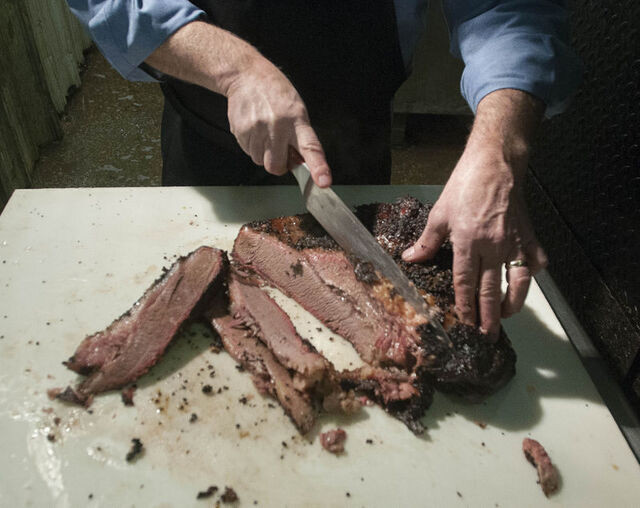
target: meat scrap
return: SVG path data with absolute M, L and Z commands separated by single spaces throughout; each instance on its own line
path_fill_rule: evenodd
M 525 438 L 522 444 L 522 448 L 525 456 L 530 463 L 537 469 L 538 477 L 538 481 L 546 497 L 558 490 L 559 482 L 558 473 L 546 451 L 542 445 L 538 441 L 529 438 Z
M 64 363 L 69 368 L 80 374 L 88 376 L 77 388 L 61 391 L 57 397 L 72 402 L 88 405 L 93 394 L 120 388 L 134 381 L 148 371 L 159 359 L 182 325 L 191 317 L 198 317 L 200 313 L 200 302 L 206 302 L 211 294 L 219 290 L 223 283 L 227 256 L 219 249 L 203 246 L 186 256 L 178 259 L 145 293 L 129 310 L 104 330 L 84 339 L 72 357 Z
M 204 499 L 212 497 L 218 490 L 218 487 L 214 485 L 208 487 L 205 491 L 201 491 L 197 493 L 197 495 L 196 499 Z
M 235 491 L 230 487 L 225 487 L 225 490 L 221 497 L 222 502 L 225 503 L 233 503 L 235 502 L 239 499 Z
M 132 441 L 132 446 L 130 450 L 125 457 L 127 462 L 132 462 L 138 458 L 143 452 L 144 448 L 142 443 L 139 438 L 134 438 L 130 441 Z
M 134 406 L 133 396 L 138 386 L 134 384 L 129 386 L 122 389 L 121 396 L 122 401 L 125 406 Z
M 340 454 L 344 452 L 344 444 L 346 440 L 347 436 L 346 432 L 340 428 L 336 428 L 320 434 L 320 441 L 323 448 L 329 452 L 335 454 Z
M 72 387 L 69 386 L 64 389 L 58 388 L 47 389 L 47 394 L 50 399 L 55 399 L 72 404 L 89 407 L 94 399 L 92 395 L 87 396 L 78 392 Z

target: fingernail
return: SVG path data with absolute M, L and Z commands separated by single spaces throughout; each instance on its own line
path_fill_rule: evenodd
M 329 176 L 325 174 L 323 174 L 319 176 L 318 181 L 320 187 L 327 187 L 331 184 L 331 180 Z
M 411 247 L 407 249 L 402 253 L 402 258 L 406 261 L 410 260 L 414 255 L 415 253 L 415 248 L 413 247 Z

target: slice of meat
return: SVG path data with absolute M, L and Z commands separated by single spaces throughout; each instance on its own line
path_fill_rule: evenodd
M 247 370 L 252 374 L 254 383 L 261 393 L 267 393 L 275 397 L 303 434 L 309 431 L 315 421 L 316 408 L 331 412 L 353 413 L 361 408 L 353 391 L 343 389 L 340 380 L 331 363 L 316 351 L 312 344 L 300 337 L 289 317 L 270 296 L 261 289 L 232 271 L 229 277 L 229 303 L 221 297 L 212 302 L 210 317 L 214 327 L 221 337 L 225 349 Z
M 320 441 L 323 448 L 331 453 L 336 454 L 340 454 L 344 452 L 344 444 L 346 440 L 347 436 L 346 432 L 340 428 L 336 428 L 320 434 Z
M 542 445 L 538 441 L 528 438 L 523 439 L 522 448 L 525 456 L 530 463 L 536 467 L 538 475 L 538 481 L 546 497 L 557 491 L 559 484 L 559 479 L 557 471 L 546 451 Z
M 291 375 L 287 369 L 281 365 L 270 350 L 258 339 L 250 335 L 250 331 L 238 320 L 228 315 L 217 316 L 213 315 L 212 320 L 213 327 L 219 334 L 225 349 L 238 363 L 252 375 L 253 382 L 260 393 L 270 395 L 276 398 L 299 430 L 304 434 L 311 430 L 315 422 L 315 412 L 309 397 L 296 389 Z
M 74 354 L 65 364 L 70 369 L 88 376 L 73 392 L 80 399 L 86 399 L 89 395 L 119 388 L 131 383 L 149 370 L 158 360 L 185 321 L 200 314 L 199 303 L 203 302 L 223 286 L 227 263 L 225 252 L 204 245 L 188 255 L 177 260 L 144 294 L 129 311 L 115 321 L 106 329 L 84 339 Z
M 429 208 L 413 198 L 404 198 L 393 204 L 376 204 L 359 207 L 355 212 L 378 241 L 394 258 L 430 304 L 437 307 L 443 324 L 449 333 L 452 344 L 442 343 L 430 330 L 424 317 L 417 315 L 395 291 L 388 281 L 380 277 L 370 266 L 349 257 L 326 233 L 310 215 L 292 216 L 250 223 L 242 227 L 235 241 L 232 256 L 240 271 L 257 276 L 294 299 L 335 332 L 349 340 L 365 362 L 377 367 L 395 366 L 409 373 L 416 373 L 420 379 L 431 378 L 438 388 L 474 398 L 489 394 L 507 382 L 515 372 L 515 353 L 503 332 L 496 343 L 488 342 L 478 329 L 460 324 L 455 315 L 451 269 L 452 259 L 451 245 L 445 244 L 433 261 L 423 264 L 406 264 L 400 258 L 402 251 L 416 241 L 426 224 Z
M 331 365 L 323 356 L 319 354 L 311 344 L 300 337 L 289 317 L 269 295 L 246 279 L 240 277 L 232 272 L 229 279 L 230 311 L 234 318 L 241 320 L 246 327 L 251 329 L 254 335 L 264 342 L 282 365 L 288 369 L 295 372 L 294 379 L 296 387 L 300 390 L 309 389 L 321 381 L 331 369 Z

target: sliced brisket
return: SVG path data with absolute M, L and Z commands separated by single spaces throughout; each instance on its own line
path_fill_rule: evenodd
M 253 335 L 261 339 L 282 365 L 291 371 L 295 372 L 294 381 L 298 389 L 303 390 L 313 387 L 322 379 L 331 367 L 328 361 L 316 351 L 314 347 L 299 336 L 289 317 L 276 303 L 272 298 L 261 289 L 231 272 L 229 280 L 230 312 L 237 319 L 241 320 L 246 327 L 252 330 Z
M 455 314 L 451 271 L 452 254 L 450 245 L 444 245 L 435 259 L 425 264 L 408 264 L 400 261 L 401 252 L 416 241 L 426 224 L 429 208 L 413 198 L 404 198 L 393 204 L 377 204 L 358 207 L 357 214 L 381 244 L 394 258 L 430 304 L 439 307 L 442 322 L 452 339 L 453 347 L 442 343 L 434 337 L 422 316 L 417 316 L 387 281 L 381 278 L 369 266 L 351 258 L 339 248 L 310 215 L 292 216 L 250 223 L 242 227 L 234 244 L 233 259 L 242 270 L 256 275 L 294 299 L 334 331 L 351 342 L 365 362 L 378 367 L 394 366 L 419 376 L 421 387 L 426 383 L 425 375 L 441 389 L 465 395 L 472 398 L 488 394 L 504 384 L 514 374 L 515 354 L 503 332 L 496 344 L 488 343 L 476 328 L 459 324 Z
M 317 352 L 311 344 L 300 337 L 289 317 L 267 293 L 232 271 L 229 277 L 229 304 L 224 303 L 220 297 L 214 301 L 210 311 L 212 324 L 221 337 L 224 347 L 253 377 L 254 383 L 261 393 L 267 393 L 275 397 L 303 433 L 309 432 L 315 420 L 316 408 L 322 407 L 325 411 L 351 413 L 361 408 L 352 390 L 342 388 L 339 378 L 330 362 Z M 226 314 L 227 305 L 230 315 Z
M 92 394 L 120 388 L 134 381 L 149 370 L 158 360 L 183 323 L 191 316 L 198 316 L 200 312 L 199 302 L 203 302 L 223 285 L 226 269 L 226 255 L 218 249 L 204 246 L 177 260 L 144 294 L 129 311 L 115 321 L 106 329 L 84 339 L 74 354 L 65 364 L 70 369 L 88 376 L 73 392 L 79 399 L 84 399 Z
M 228 315 L 224 316 L 213 317 L 212 322 L 214 328 L 220 335 L 224 347 L 229 354 L 252 375 L 253 382 L 260 393 L 270 395 L 277 399 L 302 434 L 307 433 L 313 426 L 315 422 L 315 411 L 309 397 L 295 388 L 292 377 L 288 370 L 280 364 L 271 351 L 258 339 L 250 334 L 242 322 Z

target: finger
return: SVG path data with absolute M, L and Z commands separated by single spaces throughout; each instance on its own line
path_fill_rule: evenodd
M 443 226 L 437 225 L 436 220 L 430 218 L 420 237 L 414 245 L 402 252 L 402 259 L 408 262 L 418 262 L 433 258 L 446 238 L 446 232 Z
M 501 294 L 500 290 L 501 280 L 501 265 L 493 262 L 483 260 L 481 263 L 480 278 L 478 292 L 478 301 L 481 331 L 493 339 L 497 338 L 500 325 L 501 305 Z
M 506 270 L 508 284 L 506 294 L 501 305 L 501 314 L 502 318 L 506 318 L 520 311 L 524 304 L 531 280 L 531 272 L 529 267 L 511 267 Z
M 455 306 L 457 315 L 461 322 L 468 325 L 475 326 L 477 318 L 476 301 L 476 291 L 478 282 L 479 264 L 479 258 L 474 250 L 454 246 L 453 267 L 453 281 L 455 296 Z
M 331 185 L 332 179 L 331 172 L 319 140 L 312 128 L 309 124 L 300 124 L 295 127 L 294 147 L 301 155 L 309 168 L 314 182 L 320 187 L 327 187 Z
M 272 140 L 267 145 L 264 156 L 264 165 L 267 172 L 276 175 L 283 175 L 288 171 L 287 166 L 288 147 L 286 144 L 274 145 Z
M 265 149 L 264 140 L 261 136 L 254 135 L 249 138 L 249 154 L 255 164 L 260 166 L 264 166 L 264 159 Z
M 528 243 L 525 248 L 525 257 L 529 265 L 529 270 L 532 276 L 533 275 L 548 265 L 548 259 L 544 250 L 537 241 L 534 239 Z

